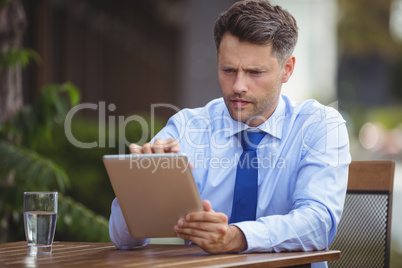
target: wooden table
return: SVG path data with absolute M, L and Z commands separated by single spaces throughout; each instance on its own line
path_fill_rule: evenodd
M 157 245 L 153 244 L 145 247 L 129 250 L 119 250 L 111 243 L 67 242 L 54 242 L 52 255 L 27 256 L 27 242 L 15 242 L 0 244 L 0 267 L 83 267 L 203 267 L 207 266 L 214 267 L 286 267 L 290 266 L 303 267 L 310 267 L 310 263 L 332 260 L 336 260 L 340 258 L 340 251 L 335 250 L 304 252 L 270 253 L 238 254 L 222 254 L 214 255 L 206 253 L 197 246 L 171 245 Z

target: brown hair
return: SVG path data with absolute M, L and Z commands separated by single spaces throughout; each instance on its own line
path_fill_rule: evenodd
M 272 44 L 273 48 L 273 55 L 278 58 L 281 65 L 292 54 L 297 42 L 298 33 L 298 29 L 296 21 L 292 15 L 288 11 L 283 9 L 279 6 L 274 6 L 270 4 L 268 0 L 247 0 L 241 1 L 234 4 L 226 11 L 220 14 L 214 26 L 214 37 L 217 51 L 219 51 L 221 40 L 224 34 L 228 32 L 243 41 L 259 45 L 263 45 Z

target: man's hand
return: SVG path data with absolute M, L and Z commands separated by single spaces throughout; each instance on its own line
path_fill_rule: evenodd
M 213 210 L 209 201 L 203 201 L 204 208 L 204 212 L 197 212 L 188 214 L 185 219 L 180 219 L 174 229 L 178 237 L 192 242 L 200 246 L 205 251 L 211 253 L 236 252 L 241 252 L 247 249 L 247 242 L 243 233 L 237 226 L 228 226 L 228 219 L 226 215 L 222 213 L 218 213 Z
M 180 150 L 180 146 L 179 142 L 172 138 L 166 140 L 162 139 L 156 139 L 154 143 L 147 143 L 142 146 L 135 144 L 134 143 L 129 146 L 130 152 L 133 154 L 142 154 L 163 153 L 178 153 Z

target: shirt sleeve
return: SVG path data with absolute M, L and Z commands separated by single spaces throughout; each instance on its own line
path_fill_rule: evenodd
M 342 212 L 347 188 L 348 168 L 351 160 L 349 152 L 349 142 L 345 122 L 337 122 L 324 122 L 315 126 L 311 125 L 303 139 L 304 153 L 294 171 L 296 178 L 295 189 L 292 196 L 293 204 L 292 210 L 287 215 L 273 215 L 259 218 L 255 221 L 240 222 L 235 224 L 244 233 L 249 247 L 243 253 L 256 252 L 307 251 L 326 249 L 334 237 Z
M 130 235 L 125 221 L 117 199 L 116 197 L 112 202 L 111 211 L 111 215 L 109 221 L 109 234 L 112 241 L 116 246 L 117 248 L 122 249 L 132 249 L 130 248 L 145 246 L 150 243 L 150 239 L 133 239 Z
M 151 141 L 152 142 L 159 138 L 162 139 L 167 139 L 172 138 L 176 140 L 182 145 L 182 141 L 184 140 L 186 123 L 188 120 L 186 116 L 185 110 L 182 110 L 171 117 L 168 121 L 165 127 L 154 136 Z

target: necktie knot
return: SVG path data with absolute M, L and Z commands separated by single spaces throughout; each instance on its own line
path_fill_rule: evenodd
M 245 131 L 241 131 L 238 136 L 240 140 L 243 150 L 252 151 L 256 151 L 258 145 L 261 141 L 265 135 L 266 133 L 255 132 Z

